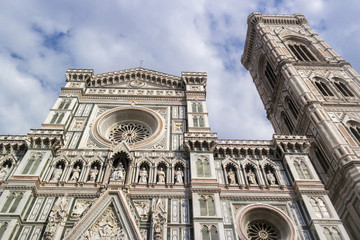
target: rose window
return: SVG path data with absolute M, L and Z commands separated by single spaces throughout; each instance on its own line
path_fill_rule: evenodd
M 262 221 L 253 221 L 248 224 L 247 229 L 247 234 L 249 239 L 252 240 L 274 240 L 281 239 L 279 231 L 272 225 L 266 222 Z
M 120 142 L 124 140 L 125 141 L 129 143 L 135 143 L 144 140 L 150 136 L 151 132 L 149 128 L 142 124 L 136 123 L 120 123 L 112 128 L 109 132 L 109 137 L 110 141 L 115 142 Z

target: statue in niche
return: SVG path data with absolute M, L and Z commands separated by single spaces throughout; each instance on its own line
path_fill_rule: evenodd
M 120 163 L 118 167 L 116 168 L 115 169 L 112 174 L 110 179 L 112 180 L 119 181 L 123 181 L 124 179 L 125 173 L 125 169 L 124 169 L 122 164 Z
M 71 178 L 70 181 L 74 181 L 77 182 L 79 178 L 81 170 L 79 165 L 78 167 L 77 165 L 77 167 L 73 169 L 73 173 Z
M 10 167 L 9 164 L 7 164 L 1 168 L 0 173 L 0 181 L 4 181 L 6 177 L 7 176 L 9 171 L 10 171 Z
M 159 169 L 157 174 L 158 176 L 158 183 L 164 183 L 165 181 L 165 172 L 163 168 L 161 166 L 160 171 Z
M 140 178 L 139 183 L 147 183 L 148 174 L 146 169 L 144 166 L 141 171 L 140 169 Z
M 254 184 L 258 183 L 256 181 L 256 176 L 252 169 L 249 169 L 248 174 L 247 172 L 247 177 L 250 184 Z
M 93 169 L 91 169 L 90 173 L 90 177 L 89 182 L 95 182 L 99 171 L 98 170 L 97 166 L 95 165 Z
M 62 165 L 59 165 L 55 170 L 53 176 L 51 180 L 53 182 L 58 182 L 60 179 L 63 172 Z
M 230 169 L 227 175 L 228 175 L 229 183 L 232 184 L 236 184 L 236 175 L 232 168 L 230 168 Z
M 178 169 L 175 173 L 175 182 L 177 183 L 181 183 L 179 184 L 183 183 L 183 178 L 184 174 L 180 167 L 178 167 Z
M 266 176 L 268 180 L 270 185 L 272 185 L 276 184 L 276 179 L 273 173 L 268 169 L 266 175 Z

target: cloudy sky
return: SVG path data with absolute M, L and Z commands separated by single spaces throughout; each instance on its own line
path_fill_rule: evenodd
M 207 102 L 210 119 L 211 130 L 224 139 L 270 139 L 273 133 L 272 127 L 266 117 L 263 107 L 250 77 L 239 61 L 243 52 L 247 26 L 246 21 L 248 15 L 253 11 L 271 14 L 282 14 L 303 13 L 309 21 L 311 27 L 341 55 L 352 64 L 356 70 L 360 72 L 360 5 L 357 0 L 286 0 L 280 1 L 262 0 L 216 0 L 212 1 L 200 0 L 150 0 L 119 0 L 93 1 L 89 0 L 37 1 L 1 0 L 0 5 L 0 134 L 15 134 L 24 135 L 32 128 L 39 128 L 59 94 L 61 88 L 65 83 L 65 71 L 69 68 L 79 68 L 94 69 L 95 74 L 137 67 L 143 59 L 143 67 L 179 76 L 182 71 L 203 71 L 208 73 L 208 88 Z

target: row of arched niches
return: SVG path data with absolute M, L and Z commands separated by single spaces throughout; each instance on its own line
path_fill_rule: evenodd
M 253 186 L 277 186 L 281 187 L 288 184 L 287 177 L 281 162 L 271 160 L 266 156 L 245 156 L 240 158 L 222 157 L 216 156 L 214 160 L 215 164 L 215 172 L 210 169 L 210 162 L 209 155 L 204 155 L 198 154 L 195 160 L 195 168 L 193 172 L 193 176 L 190 176 L 190 165 L 188 159 L 179 157 L 131 157 L 128 153 L 120 152 L 109 158 L 98 156 L 94 157 L 76 156 L 59 156 L 52 159 L 50 165 L 46 167 L 41 175 L 41 181 L 46 184 L 64 184 L 66 183 L 79 185 L 84 184 L 105 184 L 110 183 L 144 185 L 164 185 L 162 186 L 174 185 L 183 186 L 189 183 L 191 177 L 201 178 L 217 178 L 220 184 L 236 187 Z M 0 181 L 4 181 L 10 177 L 19 163 L 12 158 L 2 158 L 0 161 Z M 309 172 L 304 164 L 295 167 L 299 175 L 309 175 Z M 28 166 L 35 166 L 37 163 L 37 158 L 41 159 L 44 155 L 36 154 L 29 160 L 34 162 Z M 35 167 L 28 168 L 22 169 L 22 174 L 33 174 L 32 169 Z M 215 173 L 215 177 L 210 175 Z

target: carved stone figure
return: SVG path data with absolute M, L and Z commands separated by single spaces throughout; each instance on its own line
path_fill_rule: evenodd
M 137 201 L 139 202 L 134 202 L 138 213 L 140 216 L 142 220 L 147 220 L 149 212 L 149 202 L 145 201 Z
M 175 173 L 175 182 L 178 183 L 183 183 L 183 176 L 184 176 L 183 172 L 180 167 L 179 167 L 177 171 Z
M 252 169 L 249 169 L 248 174 L 247 172 L 247 177 L 250 184 L 256 184 L 256 176 L 254 172 L 253 173 Z
M 81 199 L 76 201 L 73 209 L 71 215 L 71 217 L 73 217 L 77 218 L 81 216 L 84 211 L 89 205 L 92 202 L 90 201 Z
M 71 178 L 70 181 L 76 181 L 74 182 L 78 181 L 80 174 L 81 171 L 80 166 L 77 166 L 77 167 L 73 169 L 73 173 Z
M 276 184 L 276 179 L 273 173 L 269 170 L 268 169 L 266 176 L 268 180 L 270 185 L 272 185 Z
M 165 172 L 161 166 L 160 171 L 159 169 L 157 173 L 158 177 L 158 183 L 164 183 L 165 181 Z
M 117 168 L 116 167 L 112 174 L 110 179 L 112 180 L 119 181 L 124 181 L 125 171 L 125 170 L 122 165 L 121 162 Z
M 6 164 L 0 171 L 0 181 L 1 181 L 5 180 L 6 176 L 7 176 L 10 169 L 9 164 Z
M 148 174 L 146 169 L 144 166 L 141 171 L 140 169 L 140 178 L 139 183 L 147 183 Z
M 81 238 L 82 239 L 91 240 L 95 240 L 102 239 L 107 240 L 118 239 L 124 240 L 128 239 L 119 221 L 116 216 L 114 211 L 112 207 L 108 207 L 104 212 L 92 226 L 85 232 Z
M 48 224 L 45 230 L 44 237 L 44 239 L 48 240 L 52 239 L 56 232 L 58 225 L 66 221 L 67 213 L 67 197 L 65 194 L 63 197 L 59 198 L 58 199 L 55 203 L 53 208 L 50 213 L 48 219 Z
M 53 176 L 51 180 L 53 182 L 58 182 L 60 179 L 63 172 L 62 165 L 59 165 L 58 168 L 55 169 Z
M 164 238 L 164 230 L 166 227 L 166 218 L 167 214 L 165 209 L 166 209 L 162 200 L 162 199 L 158 198 L 155 202 L 153 206 L 152 222 L 153 234 L 153 239 L 156 240 L 163 240 Z
M 236 184 L 236 175 L 234 171 L 232 170 L 234 169 L 230 169 L 227 175 L 228 175 L 229 183 L 232 184 Z
M 95 182 L 99 171 L 98 170 L 97 166 L 94 166 L 94 169 L 91 169 L 90 172 L 90 177 L 89 182 Z

